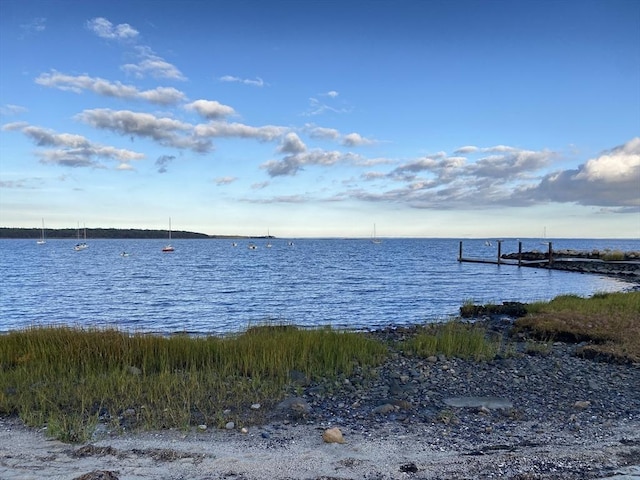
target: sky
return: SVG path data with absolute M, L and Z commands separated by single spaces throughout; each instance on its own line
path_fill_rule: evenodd
M 546 235 L 550 238 L 640 238 L 640 2 L 633 0 L 448 0 L 255 0 L 91 0 L 0 0 L 0 226 L 36 228 L 44 218 L 47 228 L 124 228 L 167 229 L 170 217 L 173 229 L 224 235 L 273 235 L 277 237 L 369 237 L 375 228 L 380 237 L 524 238 Z

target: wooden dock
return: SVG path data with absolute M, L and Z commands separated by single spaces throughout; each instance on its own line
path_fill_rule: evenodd
M 553 249 L 552 242 L 548 242 L 548 258 L 541 260 L 523 260 L 522 255 L 522 242 L 518 241 L 518 255 L 517 260 L 506 259 L 502 258 L 502 240 L 497 240 L 497 256 L 495 259 L 489 258 L 464 257 L 463 252 L 463 242 L 459 241 L 459 250 L 458 261 L 461 262 L 489 264 L 523 266 L 532 266 L 539 267 L 544 265 L 551 267 L 554 261 L 553 256 Z
M 531 259 L 530 252 L 522 252 L 522 242 L 518 242 L 518 255 L 508 254 L 509 258 L 502 258 L 501 240 L 498 240 L 497 258 L 487 258 L 467 257 L 463 256 L 463 242 L 460 240 L 458 262 L 481 263 L 499 265 L 508 265 L 520 267 L 528 267 L 568 271 L 582 273 L 591 273 L 616 277 L 634 283 L 640 284 L 640 261 L 636 257 L 625 260 L 605 260 L 598 258 L 584 258 L 572 256 L 563 256 L 561 252 L 557 252 L 555 259 L 552 242 L 548 242 L 548 253 L 544 253 L 544 258 Z

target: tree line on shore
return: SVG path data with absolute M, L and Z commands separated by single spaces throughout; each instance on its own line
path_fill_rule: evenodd
M 87 237 L 95 239 L 161 239 L 167 237 L 167 230 L 129 229 L 103 228 L 86 228 Z M 22 228 L 0 227 L 0 239 L 22 239 L 39 238 L 41 234 L 41 228 Z M 196 239 L 219 238 L 242 238 L 239 236 L 209 235 L 201 233 L 184 231 L 171 231 L 172 239 Z M 64 229 L 46 229 L 46 239 L 67 239 L 76 238 L 78 230 L 74 228 L 68 228 Z

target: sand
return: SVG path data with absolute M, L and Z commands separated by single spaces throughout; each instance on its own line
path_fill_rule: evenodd
M 4 480 L 48 479 L 53 480 L 92 479 L 122 480 L 175 479 L 207 480 L 220 479 L 433 479 L 492 478 L 537 479 L 640 478 L 640 468 L 632 465 L 638 462 L 640 444 L 638 425 L 610 425 L 604 435 L 592 436 L 547 433 L 537 438 L 530 434 L 526 443 L 518 432 L 509 432 L 503 439 L 492 435 L 491 442 L 483 445 L 463 445 L 453 439 L 433 438 L 434 426 L 425 425 L 423 430 L 412 428 L 409 432 L 383 426 L 372 432 L 360 433 L 341 427 L 346 443 L 324 443 L 322 433 L 330 425 L 274 425 L 252 429 L 247 432 L 218 430 L 165 431 L 118 435 L 83 445 L 71 445 L 47 438 L 44 432 L 25 428 L 17 419 L 0 419 L 0 478 Z M 530 425 L 522 424 L 519 428 L 529 432 Z

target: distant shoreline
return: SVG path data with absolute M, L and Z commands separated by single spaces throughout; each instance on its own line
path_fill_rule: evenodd
M 166 239 L 168 230 L 162 229 L 158 230 L 133 228 L 100 228 L 86 228 L 88 238 L 96 239 Z M 172 230 L 172 239 L 276 239 L 279 237 L 272 235 L 208 234 L 181 230 Z M 0 239 L 15 239 L 27 240 L 40 238 L 42 231 L 41 227 L 33 228 L 11 227 L 0 227 Z M 486 237 L 477 237 L 415 236 L 384 236 L 383 240 L 444 240 L 485 241 Z M 77 239 L 77 228 L 45 228 L 45 235 L 46 239 Z M 293 235 L 283 238 L 300 238 L 318 240 L 371 240 L 366 236 L 317 236 L 309 237 Z M 557 238 L 553 241 L 576 240 L 613 241 L 637 241 L 635 237 L 599 238 L 577 237 L 575 238 Z M 503 240 L 517 240 L 526 238 L 507 238 Z M 534 236 L 526 240 L 537 240 Z
M 87 236 L 92 239 L 167 239 L 167 230 L 131 229 L 101 228 L 86 228 Z M 245 239 L 276 238 L 272 236 L 214 235 L 209 235 L 202 233 L 176 230 L 171 232 L 172 239 Z M 0 227 L 0 239 L 17 239 L 27 240 L 40 238 L 41 233 L 41 229 L 37 228 L 22 228 Z M 73 228 L 67 228 L 63 229 L 45 229 L 45 238 L 54 240 L 73 239 L 77 239 L 77 229 Z

